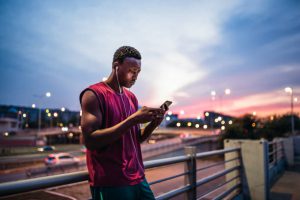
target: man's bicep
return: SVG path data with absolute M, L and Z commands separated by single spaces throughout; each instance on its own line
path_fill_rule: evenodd
M 93 92 L 88 90 L 88 91 L 85 92 L 82 97 L 82 109 L 81 124 L 82 132 L 85 137 L 89 135 L 96 130 L 101 128 L 102 126 L 102 114 L 99 108 L 99 103 L 97 99 L 97 98 Z

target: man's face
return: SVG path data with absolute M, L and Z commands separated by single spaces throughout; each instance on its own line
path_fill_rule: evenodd
M 141 70 L 141 60 L 139 60 L 135 58 L 129 57 L 131 58 L 125 58 L 123 62 L 123 63 L 118 65 L 118 77 L 121 85 L 128 88 L 132 87 L 137 79 L 138 75 Z

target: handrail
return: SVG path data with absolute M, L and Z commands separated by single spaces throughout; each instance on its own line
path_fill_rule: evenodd
M 68 184 L 75 183 L 88 180 L 88 171 L 83 171 L 81 172 L 75 172 L 66 174 L 50 176 L 51 177 L 42 177 L 25 180 L 9 182 L 0 184 L 0 196 L 5 196 L 35 190 L 43 189 L 56 186 Z M 183 156 L 178 156 L 170 158 L 161 159 L 143 162 L 146 169 L 163 166 L 174 164 L 182 162 L 188 162 L 192 159 L 192 155 L 187 155 Z M 177 195 L 194 189 L 192 185 L 186 185 L 186 186 L 170 191 L 157 197 L 157 199 L 165 199 L 173 197 Z M 229 149 L 218 150 L 209 152 L 199 153 L 194 156 L 194 159 L 204 158 L 205 157 L 223 154 L 236 151 L 240 151 L 240 148 L 227 148 Z M 237 166 L 230 169 L 224 170 L 218 173 L 214 174 L 207 178 L 202 179 L 194 184 L 198 185 L 197 186 L 209 181 L 209 180 L 213 180 L 232 171 L 240 168 L 240 166 Z M 191 173 L 189 171 L 164 179 L 168 180 L 173 178 Z M 152 182 L 152 184 L 164 181 L 163 179 L 156 181 Z M 196 171 L 196 168 L 192 170 Z
M 88 180 L 88 173 L 87 171 L 83 171 L 81 172 L 76 172 L 65 174 L 58 175 L 54 175 L 49 177 L 42 177 L 25 180 L 15 181 L 0 184 L 0 196 L 4 196 L 14 194 L 31 191 L 34 190 L 42 189 L 50 187 L 58 186 L 72 183 L 84 181 Z
M 240 148 L 229 148 L 221 150 L 217 150 L 201 153 L 197 153 L 196 156 L 197 159 L 206 157 L 214 155 L 219 155 L 227 153 L 236 151 L 240 151 Z

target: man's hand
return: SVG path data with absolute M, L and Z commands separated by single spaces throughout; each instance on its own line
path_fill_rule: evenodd
M 165 110 L 161 108 L 157 110 L 159 110 L 159 111 L 154 117 L 151 121 L 145 128 L 142 132 L 141 135 L 140 139 L 140 143 L 144 141 L 150 136 L 157 126 L 159 126 L 162 121 L 163 121 L 164 117 L 164 115 L 167 110 Z
M 158 123 L 159 119 L 160 121 L 161 119 L 160 124 L 162 120 L 165 112 L 163 109 L 159 108 L 151 108 L 144 106 L 139 110 L 130 116 L 130 117 L 134 119 L 136 123 L 145 123 L 153 121 L 156 121 Z

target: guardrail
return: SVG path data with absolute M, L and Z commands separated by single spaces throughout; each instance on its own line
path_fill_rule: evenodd
M 151 182 L 148 184 L 152 185 L 176 178 L 181 176 L 185 176 L 185 185 L 181 187 L 163 194 L 156 197 L 156 199 L 161 200 L 168 199 L 184 193 L 186 194 L 186 199 L 200 199 L 208 196 L 217 191 L 219 191 L 217 196 L 213 199 L 222 199 L 230 195 L 236 195 L 240 194 L 242 190 L 241 179 L 242 179 L 241 174 L 241 165 L 240 148 L 231 148 L 201 153 L 196 153 L 196 147 L 186 147 L 186 155 L 144 162 L 145 168 L 147 169 L 179 163 L 186 163 L 186 169 L 183 173 L 178 174 Z M 88 174 L 87 170 L 82 172 L 78 172 L 39 178 L 4 183 L 0 185 L 0 196 L 4 196 L 37 190 L 68 184 L 75 183 L 88 180 Z M 223 155 L 232 152 L 237 152 L 239 156 L 228 160 L 215 163 L 198 169 L 196 160 L 218 155 Z M 197 180 L 197 172 L 213 167 L 238 160 L 240 164 L 228 169 L 222 170 L 204 178 Z M 225 181 L 219 183 L 207 191 L 203 194 L 197 195 L 197 187 L 210 182 L 237 170 L 240 174 Z M 235 185 L 225 188 L 223 187 L 234 180 L 239 180 Z
M 270 186 L 272 186 L 280 176 L 283 172 L 285 168 L 286 162 L 283 140 L 281 139 L 275 139 L 271 142 L 268 142 L 268 161 L 269 159 L 268 166 L 268 173 L 269 173 L 268 177 Z

